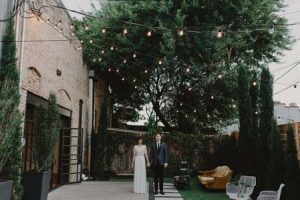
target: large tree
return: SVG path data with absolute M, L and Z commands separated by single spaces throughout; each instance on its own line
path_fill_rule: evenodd
M 112 89 L 111 95 L 113 102 L 126 106 L 137 108 L 146 103 L 151 103 L 156 114 L 167 129 L 174 129 L 186 132 L 195 132 L 200 127 L 208 127 L 229 122 L 236 114 L 233 104 L 236 99 L 237 77 L 236 65 L 243 64 L 259 66 L 260 64 L 276 61 L 276 57 L 282 50 L 289 47 L 290 41 L 285 24 L 286 20 L 276 14 L 282 7 L 281 0 L 230 1 L 232 0 L 218 1 L 189 0 L 183 1 L 168 0 L 164 1 L 143 1 L 116 1 L 102 5 L 102 9 L 90 13 L 96 17 L 85 17 L 82 21 L 77 23 L 77 35 L 82 39 L 85 58 L 91 67 L 101 70 Z M 269 26 L 273 23 L 276 28 L 275 33 L 269 32 Z

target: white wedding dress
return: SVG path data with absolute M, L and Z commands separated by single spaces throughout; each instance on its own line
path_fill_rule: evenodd
M 134 193 L 146 193 L 146 169 L 145 154 L 147 154 L 147 150 L 145 145 L 135 145 L 134 148 L 134 156 L 135 154 L 134 161 Z

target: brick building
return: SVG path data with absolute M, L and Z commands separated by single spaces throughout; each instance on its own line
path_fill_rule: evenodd
M 68 13 L 64 10 L 51 7 L 42 10 L 42 15 L 33 17 L 25 12 L 21 10 L 30 10 L 33 6 L 37 8 L 43 5 L 57 5 L 62 6 L 60 0 L 32 0 L 25 3 L 23 9 L 20 10 L 21 14 L 14 17 L 16 29 L 17 53 L 18 63 L 20 75 L 20 88 L 21 100 L 19 108 L 24 115 L 23 133 L 25 141 L 25 146 L 23 154 L 24 158 L 23 170 L 30 170 L 34 167 L 30 159 L 30 153 L 35 145 L 32 137 L 33 127 L 36 120 L 35 113 L 37 106 L 47 104 L 50 93 L 54 93 L 57 98 L 57 102 L 61 119 L 61 131 L 56 148 L 55 155 L 55 159 L 52 169 L 52 187 L 66 183 L 78 182 L 81 178 L 80 174 L 83 168 L 89 168 L 90 164 L 90 138 L 93 130 L 97 130 L 96 123 L 98 121 L 100 113 L 100 106 L 103 96 L 102 92 L 105 85 L 101 79 L 94 79 L 93 71 L 89 70 L 83 61 L 82 51 L 80 47 L 80 42 L 73 33 L 72 25 L 72 21 Z M 17 1 L 4 0 L 0 2 L 0 16 L 2 20 L 9 15 L 10 11 L 14 9 Z M 0 37 L 2 38 L 5 28 L 6 23 L 0 23 Z

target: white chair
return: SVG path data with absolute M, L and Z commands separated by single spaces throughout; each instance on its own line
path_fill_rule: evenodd
M 228 195 L 230 199 L 237 200 L 249 200 L 250 198 L 250 196 L 253 192 L 256 185 L 256 177 L 252 176 L 241 176 L 239 180 L 237 185 L 232 183 L 228 183 L 226 186 L 226 194 Z
M 279 187 L 278 191 L 261 191 L 257 199 L 258 200 L 280 200 L 281 193 L 283 188 L 285 185 L 282 183 Z

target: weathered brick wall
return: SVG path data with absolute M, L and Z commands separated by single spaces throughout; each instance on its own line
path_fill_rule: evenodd
M 88 71 L 87 67 L 83 62 L 82 51 L 77 49 L 79 42 L 75 37 L 70 35 L 71 31 L 71 21 L 67 13 L 60 9 L 49 8 L 43 11 L 42 17 L 47 20 L 49 19 L 52 24 L 56 24 L 61 20 L 61 27 L 64 36 L 52 25 L 44 21 L 38 20 L 35 18 L 26 19 L 24 29 L 20 30 L 23 26 L 18 28 L 20 33 L 24 33 L 23 39 L 29 42 L 22 43 L 22 50 L 19 49 L 20 53 L 18 57 L 20 62 L 21 98 L 20 110 L 24 112 L 26 108 L 26 103 L 27 91 L 35 94 L 47 100 L 50 93 L 54 93 L 57 97 L 57 101 L 59 105 L 72 111 L 72 116 L 71 127 L 77 128 L 79 123 L 79 101 L 83 100 L 82 119 L 82 127 L 86 136 L 87 130 L 88 94 Z M 36 0 L 37 7 L 41 3 L 51 5 L 56 3 L 52 0 L 46 0 L 40 1 Z M 57 70 L 61 71 L 61 76 L 57 75 Z M 74 140 L 71 142 L 75 143 L 78 142 Z M 22 37 L 21 34 L 16 37 Z M 73 38 L 72 41 L 68 39 Z

